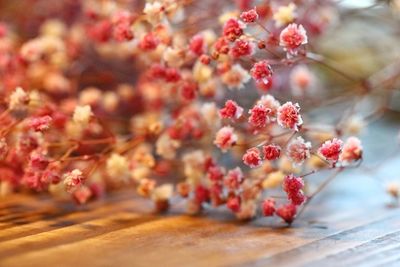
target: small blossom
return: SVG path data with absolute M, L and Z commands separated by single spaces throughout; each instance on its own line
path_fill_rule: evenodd
M 196 186 L 194 194 L 195 200 L 195 201 L 200 204 L 206 202 L 208 202 L 210 198 L 210 191 L 205 187 L 201 185 L 197 185 L 199 186 Z
M 81 186 L 81 187 L 74 191 L 73 193 L 73 197 L 75 201 L 79 204 L 84 204 L 89 200 L 92 195 L 92 191 L 86 186 Z
M 284 179 L 283 184 L 283 190 L 287 193 L 295 193 L 302 189 L 304 186 L 304 182 L 302 178 L 300 177 L 294 176 L 292 173 L 291 175 L 287 175 Z
M 300 126 L 303 124 L 303 121 L 299 111 L 300 111 L 300 107 L 298 103 L 294 104 L 291 102 L 286 102 L 286 103 L 279 107 L 277 111 L 277 121 L 279 125 L 285 128 L 292 129 L 296 131 L 298 131 Z
M 150 32 L 143 36 L 139 44 L 139 48 L 146 51 L 150 51 L 156 49 L 159 43 L 159 41 L 157 37 L 152 33 Z
M 281 106 L 278 100 L 276 100 L 272 95 L 266 94 L 268 95 L 263 95 L 257 103 L 263 105 L 265 108 L 270 109 L 270 118 L 271 120 L 275 120 L 277 115 L 278 108 Z
M 192 37 L 189 43 L 189 50 L 193 53 L 198 56 L 202 55 L 205 51 L 205 42 L 204 38 L 202 34 L 197 34 Z
M 222 180 L 223 179 L 225 170 L 222 168 L 218 166 L 213 166 L 209 168 L 208 167 L 207 174 L 208 178 L 213 182 L 218 182 Z
M 67 192 L 71 193 L 72 192 L 83 183 L 84 179 L 84 177 L 82 173 L 79 169 L 75 169 L 65 174 L 64 175 L 63 180 L 64 178 L 64 185 L 66 188 Z
M 249 111 L 250 116 L 248 120 L 249 124 L 257 128 L 261 128 L 265 127 L 270 120 L 269 117 L 269 115 L 271 111 L 270 109 L 266 108 L 262 105 L 261 104 L 257 104 L 251 109 Z
M 280 41 L 279 43 L 284 49 L 286 51 L 291 55 L 297 55 L 297 50 L 301 45 L 306 44 L 307 44 L 308 40 L 307 37 L 306 32 L 302 25 L 298 25 L 294 23 L 289 25 L 283 30 L 282 31 L 280 35 Z
M 76 123 L 83 125 L 87 125 L 89 123 L 90 119 L 93 115 L 91 108 L 89 105 L 84 105 L 86 106 L 77 106 L 74 111 L 73 117 L 73 121 Z
M 233 46 L 230 50 L 230 55 L 231 53 L 232 57 L 236 59 L 245 56 L 249 56 L 253 54 L 254 52 L 254 44 L 249 41 L 248 41 L 240 39 L 238 40 L 236 40 Z
M 339 157 L 340 161 L 346 164 L 356 161 L 362 158 L 362 153 L 363 149 L 361 143 L 361 141 L 356 137 L 349 137 L 343 146 L 342 151 Z
M 34 152 L 34 153 L 31 154 L 29 160 L 29 166 L 35 170 L 44 170 L 49 165 L 49 161 L 43 154 Z
M 113 20 L 114 24 L 113 33 L 114 39 L 118 41 L 119 42 L 132 40 L 135 37 L 131 28 L 131 24 L 133 20 L 132 16 L 127 12 L 118 12 L 118 13 L 114 15 Z
M 275 207 L 276 203 L 274 199 L 272 198 L 266 198 L 262 203 L 262 212 L 264 216 L 273 216 L 273 213 L 274 215 L 276 209 Z
M 236 217 L 241 220 L 248 220 L 254 218 L 256 214 L 257 208 L 256 204 L 254 200 L 248 200 L 241 203 L 241 205 L 240 210 L 236 213 Z
M 25 92 L 21 87 L 17 87 L 14 92 L 10 95 L 9 104 L 9 109 L 11 110 L 15 110 L 24 109 L 28 104 L 30 99 L 28 93 Z
M 275 160 L 279 158 L 280 156 L 281 151 L 281 147 L 277 145 L 273 144 L 269 144 L 271 145 L 264 145 L 262 148 L 262 150 L 264 155 L 264 159 L 271 160 Z
M 239 212 L 240 208 L 240 204 L 241 202 L 240 197 L 236 196 L 234 197 L 232 197 L 228 198 L 226 205 L 231 211 L 235 213 L 238 212 Z
M 227 85 L 229 89 L 233 89 L 236 88 L 240 89 L 244 87 L 244 84 L 248 82 L 250 80 L 250 76 L 246 70 L 242 68 L 240 64 L 234 64 L 229 70 L 224 73 L 223 74 L 221 78 L 222 82 Z
M 245 154 L 243 155 L 242 159 L 245 164 L 251 168 L 254 168 L 259 166 L 262 164 L 262 160 L 259 149 L 255 147 L 247 150 Z
M 114 153 L 107 159 L 106 166 L 106 170 L 108 175 L 113 178 L 118 179 L 122 179 L 127 176 L 127 175 L 129 171 L 128 163 L 127 159 L 124 156 Z
M 243 22 L 248 23 L 254 23 L 258 18 L 259 17 L 257 13 L 256 8 L 254 8 L 247 11 L 241 13 L 243 14 L 239 15 Z
M 234 145 L 237 141 L 237 136 L 234 132 L 234 129 L 230 126 L 226 126 L 222 128 L 217 132 L 214 142 L 214 144 L 218 147 L 224 152 L 225 152 Z
M 232 100 L 227 100 L 229 101 L 226 101 L 224 108 L 220 109 L 219 113 L 221 117 L 221 118 L 228 119 L 238 119 L 242 116 L 243 110 L 243 108 L 239 106 L 236 102 Z
M 318 150 L 318 153 L 326 159 L 326 160 L 331 161 L 334 163 L 338 161 L 340 153 L 341 153 L 343 145 L 343 143 L 340 139 L 334 138 L 334 139 L 324 142 Z
M 47 116 L 38 117 L 34 117 L 30 119 L 28 123 L 28 127 L 32 129 L 37 132 L 41 132 L 46 130 L 49 129 L 50 125 L 51 121 L 52 123 L 52 119 L 50 116 L 46 115 Z
M 309 142 L 305 142 L 303 138 L 300 136 L 290 142 L 287 147 L 287 155 L 294 164 L 299 165 L 303 164 L 304 161 L 310 157 L 310 153 L 311 143 Z
M 232 18 L 231 18 L 224 24 L 223 29 L 223 35 L 229 39 L 231 41 L 233 41 L 238 38 L 243 34 L 243 30 L 245 27 L 246 26 L 236 19 Z
M 277 215 L 282 218 L 285 222 L 289 224 L 293 222 L 296 216 L 297 210 L 296 205 L 291 204 L 287 204 L 278 208 L 276 212 Z
M 272 69 L 267 60 L 263 60 L 254 64 L 251 70 L 250 71 L 251 75 L 257 82 L 261 82 L 265 84 L 268 84 L 268 78 L 270 78 L 271 77 L 273 73 Z
M 244 180 L 243 174 L 241 169 L 239 167 L 235 167 L 237 168 L 230 170 L 224 178 L 224 185 L 230 190 L 234 190 L 238 189 L 240 185 Z
M 278 8 L 278 10 L 274 13 L 273 18 L 276 22 L 276 26 L 279 27 L 280 27 L 289 23 L 293 22 L 296 17 L 295 8 L 296 10 L 296 5 L 292 3 L 291 3 L 287 6 L 282 6 Z

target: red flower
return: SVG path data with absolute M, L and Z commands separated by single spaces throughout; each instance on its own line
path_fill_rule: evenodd
M 225 118 L 236 119 L 240 118 L 243 112 L 243 108 L 238 105 L 235 101 L 229 100 L 227 101 L 226 102 L 224 108 L 220 109 L 219 113 L 222 118 Z
M 262 211 L 264 216 L 272 216 L 275 212 L 275 200 L 272 198 L 268 198 L 264 200 L 262 204 Z
M 269 80 L 273 73 L 271 66 L 269 65 L 267 60 L 263 60 L 254 64 L 251 70 L 250 71 L 251 75 L 257 82 L 261 82 L 265 84 L 268 84 Z
M 261 165 L 262 163 L 260 152 L 258 149 L 259 148 L 254 147 L 247 150 L 242 159 L 244 163 L 245 164 L 251 168 L 257 167 Z
M 249 112 L 250 116 L 248 120 L 249 124 L 257 128 L 262 128 L 266 126 L 269 121 L 269 115 L 271 111 L 271 110 L 265 107 L 261 104 L 256 104 Z
M 318 153 L 326 159 L 326 160 L 334 162 L 334 163 L 338 161 L 340 153 L 341 153 L 343 145 L 343 141 L 339 140 L 341 139 L 334 138 L 334 139 L 324 142 L 318 150 Z
M 231 18 L 225 24 L 223 28 L 223 36 L 227 37 L 230 41 L 233 41 L 240 37 L 243 33 L 243 29 L 245 26 L 239 21 L 237 19 Z
M 295 55 L 297 54 L 297 50 L 302 44 L 306 44 L 308 42 L 306 32 L 303 26 L 294 23 L 289 25 L 283 30 L 282 31 L 280 35 L 280 46 L 284 47 L 285 50 L 290 54 Z
M 268 145 L 266 145 L 262 148 L 264 156 L 264 159 L 270 160 L 274 160 L 279 158 L 280 156 L 281 150 L 280 146 L 272 144 Z
M 236 213 L 237 212 L 240 210 L 240 204 L 241 202 L 240 197 L 236 196 L 234 197 L 232 197 L 228 198 L 226 205 L 229 209 Z
M 230 55 L 231 54 L 233 58 L 239 58 L 243 56 L 248 56 L 253 54 L 254 52 L 254 44 L 248 41 L 239 39 L 240 40 L 236 40 L 233 46 L 230 51 Z
M 241 13 L 240 17 L 245 23 L 251 23 L 255 22 L 258 18 L 258 16 L 257 12 L 255 8 L 254 8 L 244 12 Z
M 295 105 L 291 102 L 286 102 L 286 103 L 279 107 L 277 111 L 277 120 L 279 125 L 285 128 L 292 129 L 296 131 L 298 131 L 300 126 L 303 124 L 303 121 L 299 111 L 300 111 L 300 106 L 296 103 Z
M 297 209 L 295 205 L 291 204 L 287 204 L 282 206 L 277 209 L 276 214 L 284 220 L 285 222 L 289 224 L 292 223 L 295 218 L 297 211 Z

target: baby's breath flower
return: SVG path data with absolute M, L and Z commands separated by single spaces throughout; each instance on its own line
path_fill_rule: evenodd
M 74 111 L 73 117 L 73 121 L 78 124 L 85 126 L 89 123 L 90 120 L 93 115 L 91 108 L 89 105 L 84 105 L 86 106 L 77 106 Z

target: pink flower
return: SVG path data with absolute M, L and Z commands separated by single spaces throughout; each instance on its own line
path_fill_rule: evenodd
M 189 50 L 193 53 L 198 56 L 202 55 L 205 51 L 205 45 L 204 38 L 202 34 L 197 34 L 191 38 L 189 45 Z
M 245 154 L 243 155 L 242 159 L 245 164 L 251 168 L 254 168 L 260 166 L 262 163 L 262 161 L 259 149 L 255 147 L 247 150 Z
M 279 44 L 283 47 L 285 51 L 292 55 L 296 55 L 297 53 L 297 49 L 302 45 L 307 43 L 308 42 L 306 32 L 303 26 L 293 23 L 288 25 L 285 29 L 283 29 L 280 35 L 280 40 Z
M 133 32 L 131 28 L 131 25 L 133 21 L 133 18 L 129 12 L 123 11 L 122 12 L 118 12 L 112 19 L 114 24 L 113 33 L 113 38 L 119 42 L 132 40 L 134 36 Z
M 265 84 L 269 83 L 268 82 L 268 78 L 269 78 L 272 76 L 273 72 L 271 66 L 269 65 L 267 60 L 263 60 L 254 64 L 251 70 L 250 71 L 251 75 L 257 82 L 261 82 Z
M 274 199 L 272 198 L 268 198 L 264 200 L 262 204 L 262 211 L 264 216 L 272 216 L 275 212 L 275 204 L 276 204 Z
M 280 103 L 271 95 L 267 94 L 268 95 L 263 95 L 257 103 L 262 105 L 266 108 L 270 109 L 270 117 L 276 117 L 278 108 L 280 107 Z M 271 120 L 275 120 L 275 118 L 271 118 Z
M 33 168 L 35 170 L 45 170 L 49 163 L 49 161 L 43 154 L 32 152 L 29 159 L 29 166 Z
M 318 153 L 326 159 L 326 160 L 334 162 L 334 163 L 338 161 L 340 153 L 341 153 L 343 145 L 343 141 L 339 140 L 341 139 L 334 138 L 334 139 L 324 142 L 318 150 Z
M 209 168 L 208 169 L 207 171 L 208 177 L 212 182 L 218 182 L 222 180 L 224 176 L 224 169 L 218 166 L 214 166 Z
M 249 56 L 253 54 L 255 45 L 248 41 L 239 39 L 240 40 L 236 40 L 233 46 L 230 51 L 230 55 L 231 54 L 233 58 L 239 58 L 245 56 Z
M 339 157 L 340 161 L 341 161 L 346 164 L 356 161 L 362 158 L 362 153 L 363 149 L 361 143 L 361 141 L 356 137 L 349 137 L 343 146 L 342 151 Z
M 249 111 L 250 116 L 248 120 L 249 124 L 257 128 L 262 128 L 266 126 L 269 121 L 269 115 L 271 111 L 271 110 L 267 108 L 260 104 L 257 104 L 251 109 Z
M 139 44 L 139 48 L 143 50 L 148 51 L 156 49 L 159 43 L 159 41 L 158 39 L 153 33 L 149 32 L 141 39 Z
M 52 122 L 52 118 L 50 116 L 46 115 L 46 116 L 39 117 L 35 117 L 31 118 L 30 119 L 28 123 L 28 127 L 32 129 L 37 132 L 41 132 L 45 130 L 49 129 L 50 123 Z
M 82 173 L 79 169 L 74 169 L 74 170 L 64 174 L 64 184 L 68 193 L 69 191 L 70 193 L 74 191 L 83 183 L 84 177 Z
M 220 109 L 219 113 L 221 117 L 221 118 L 225 118 L 236 119 L 240 118 L 243 112 L 243 108 L 239 106 L 236 102 L 232 100 L 227 100 L 229 101 L 226 101 L 224 108 Z
M 284 178 L 283 185 L 283 189 L 287 194 L 288 199 L 295 205 L 301 205 L 306 199 L 305 195 L 303 194 L 302 189 L 304 186 L 304 182 L 302 178 L 303 177 L 297 177 L 291 174 L 292 175 L 288 175 Z
M 302 178 L 300 177 L 295 176 L 292 174 L 290 174 L 285 177 L 283 181 L 283 190 L 287 193 L 288 193 L 292 194 L 297 192 L 303 188 L 304 186 L 304 182 Z
M 254 8 L 247 11 L 241 13 L 240 17 L 245 23 L 253 23 L 258 19 L 258 15 L 255 8 Z
M 225 23 L 225 24 L 223 28 L 223 36 L 227 37 L 230 41 L 233 41 L 240 37 L 243 33 L 243 29 L 245 28 L 245 25 L 236 19 L 232 18 Z
M 280 217 L 287 223 L 289 224 L 292 223 L 296 216 L 297 210 L 296 206 L 292 204 L 287 204 L 282 206 L 277 209 L 276 214 Z
M 235 133 L 234 135 L 234 129 L 230 126 L 224 126 L 226 127 L 222 127 L 217 133 L 214 142 L 214 144 L 218 147 L 224 152 L 225 152 L 230 148 L 237 142 L 237 137 Z
M 271 145 L 264 145 L 262 149 L 264 155 L 264 159 L 271 160 L 275 160 L 279 158 L 280 156 L 281 151 L 281 147 L 277 145 L 273 144 L 269 144 Z
M 299 112 L 300 108 L 299 104 L 294 104 L 291 102 L 286 102 L 286 103 L 279 107 L 277 111 L 277 121 L 279 125 L 285 128 L 292 129 L 296 131 L 298 131 L 300 126 L 304 123 L 301 116 Z
M 240 197 L 236 196 L 234 197 L 232 197 L 228 198 L 226 205 L 231 211 L 236 213 L 237 212 L 240 210 L 240 204 L 241 202 Z
M 238 189 L 240 185 L 244 180 L 243 174 L 240 168 L 239 167 L 235 167 L 237 168 L 230 170 L 224 178 L 224 185 L 230 190 L 234 190 Z
M 300 137 L 298 137 L 292 141 L 291 141 L 287 147 L 287 155 L 295 165 L 301 165 L 304 161 L 310 157 L 310 150 L 311 146 L 310 142 L 305 142 L 303 138 L 299 136 Z

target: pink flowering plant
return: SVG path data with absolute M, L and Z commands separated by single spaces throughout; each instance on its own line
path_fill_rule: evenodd
M 179 200 L 184 201 L 187 213 L 196 214 L 206 209 L 224 206 L 242 221 L 259 216 L 277 216 L 290 224 L 322 189 L 339 173 L 360 165 L 363 158 L 363 146 L 354 129 L 382 112 L 384 107 L 371 114 L 363 115 L 352 109 L 343 112 L 338 108 L 338 120 L 327 125 L 311 115 L 314 110 L 333 101 L 321 93 L 324 82 L 314 68 L 323 67 L 333 76 L 348 80 L 366 96 L 376 88 L 366 80 L 353 78 L 339 69 L 322 55 L 315 46 L 335 22 L 340 10 L 333 1 L 272 1 L 192 1 L 188 0 L 66 1 L 47 2 L 48 16 L 41 20 L 33 14 L 25 23 L 18 18 L 0 23 L 0 110 L 0 195 L 6 195 L 13 192 L 47 192 L 56 197 L 70 198 L 80 204 L 102 197 L 107 192 L 125 187 L 134 188 L 137 194 L 153 201 L 158 211 L 165 211 Z M 315 190 L 309 190 L 310 176 L 319 176 L 324 179 Z M 33 9 L 43 5 L 43 1 L 34 1 Z M 19 4 L 21 9 L 32 1 L 24 0 Z M 360 116 L 362 123 L 353 122 L 356 115 Z M 358 99 L 358 93 L 354 90 L 353 99 Z M 340 103 L 340 95 L 333 99 Z

